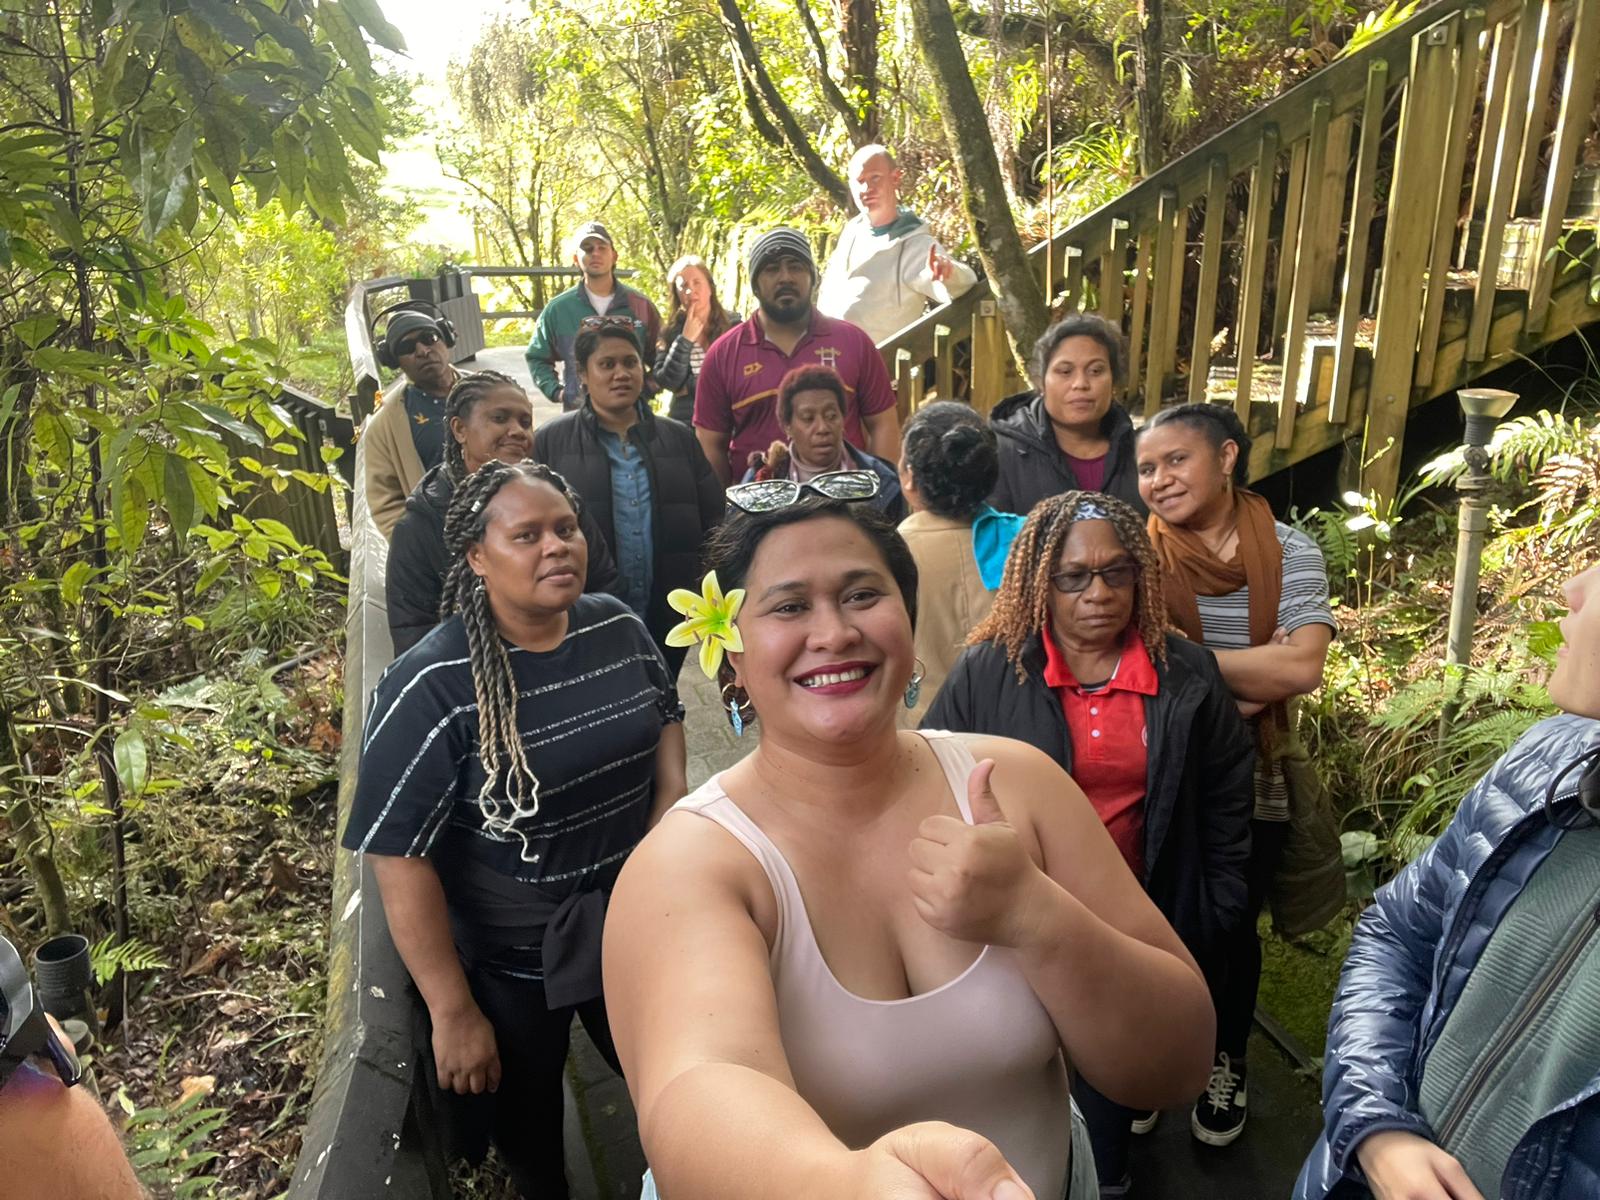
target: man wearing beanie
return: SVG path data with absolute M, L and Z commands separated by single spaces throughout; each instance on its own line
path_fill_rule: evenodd
M 571 240 L 573 264 L 583 273 L 577 284 L 553 298 L 540 313 L 525 356 L 533 381 L 549 400 L 559 401 L 566 412 L 581 406 L 573 350 L 581 322 L 592 317 L 615 317 L 631 320 L 641 347 L 654 348 L 662 325 L 658 310 L 647 297 L 623 284 L 614 276 L 618 255 L 606 226 L 594 220 L 578 227 Z M 649 398 L 656 390 L 649 377 L 648 362 L 644 397 Z
M 445 399 L 459 377 L 436 320 L 422 311 L 403 310 L 392 315 L 385 328 L 383 338 L 404 376 L 404 386 L 392 385 L 363 427 L 366 496 L 373 521 L 387 539 L 404 511 L 406 499 L 428 469 L 441 461 L 447 431 L 443 416 Z
M 747 266 L 751 289 L 760 306 L 750 318 L 721 335 L 706 352 L 696 392 L 693 423 L 708 460 L 725 485 L 746 472 L 750 456 L 785 438 L 775 403 L 780 382 L 795 367 L 817 365 L 830 367 L 842 377 L 846 388 L 845 437 L 852 445 L 895 463 L 899 462 L 899 428 L 895 396 L 885 365 L 871 338 L 856 325 L 815 312 L 812 300 L 818 276 L 809 241 L 798 229 L 779 227 L 763 233 L 748 247 Z

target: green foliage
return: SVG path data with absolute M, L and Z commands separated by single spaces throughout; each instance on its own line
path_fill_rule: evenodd
M 143 1185 L 158 1195 L 189 1200 L 213 1195 L 219 1179 L 198 1173 L 219 1156 L 216 1151 L 205 1148 L 207 1140 L 223 1126 L 227 1118 L 225 1109 L 203 1106 L 204 1092 L 196 1090 L 170 1106 L 135 1107 L 124 1091 L 117 1094 L 117 1101 L 127 1115 L 123 1135 L 130 1162 Z
M 131 973 L 171 969 L 160 949 L 135 938 L 117 944 L 113 935 L 108 935 L 92 946 L 90 952 L 91 962 L 97 982 L 102 985 L 107 983 L 120 971 Z

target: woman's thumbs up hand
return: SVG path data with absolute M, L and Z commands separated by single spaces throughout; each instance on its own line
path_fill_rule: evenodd
M 851 1190 L 851 1199 L 872 1200 L 1034 1200 L 1034 1196 L 994 1144 L 974 1132 L 939 1122 L 925 1122 L 892 1130 L 860 1153 L 858 1185 Z
M 988 758 L 978 763 L 966 783 L 973 824 L 943 814 L 925 819 L 910 846 L 910 888 L 919 914 L 931 927 L 960 940 L 1016 948 L 1040 927 L 1041 890 L 1048 882 L 1000 806 L 989 782 L 996 763 Z

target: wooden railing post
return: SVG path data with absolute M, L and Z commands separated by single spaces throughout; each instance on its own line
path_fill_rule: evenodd
M 1312 247 L 1320 237 L 1323 187 L 1308 181 L 1320 181 L 1323 174 L 1328 142 L 1328 129 L 1332 104 L 1327 97 L 1319 97 L 1314 103 L 1302 174 L 1308 182 L 1302 187 L 1297 240 L 1291 244 L 1286 234 L 1281 251 L 1283 263 L 1289 264 L 1288 276 L 1290 288 L 1286 304 L 1282 294 L 1278 298 L 1280 309 L 1287 311 L 1280 397 L 1273 444 L 1279 449 L 1288 449 L 1292 442 L 1299 401 L 1299 379 L 1304 359 L 1306 331 L 1311 294 L 1315 284 L 1311 269 Z
M 1112 223 L 1107 248 L 1101 257 L 1101 265 L 1099 291 L 1100 315 L 1121 329 L 1124 315 L 1124 274 L 1127 260 L 1127 222 L 1115 219 Z
M 1002 400 L 1009 350 L 1002 321 L 995 300 L 980 301 L 973 318 L 972 335 L 972 378 L 971 395 L 972 407 L 986 416 Z
M 1174 365 L 1177 336 L 1174 304 L 1176 289 L 1181 289 L 1183 248 L 1177 237 L 1179 218 L 1178 196 L 1175 190 L 1164 190 L 1158 202 L 1153 271 L 1154 275 L 1151 303 L 1148 380 L 1145 390 L 1144 413 L 1149 418 L 1159 411 Z
M 1420 324 L 1422 283 L 1431 243 L 1444 149 L 1443 132 L 1454 96 L 1450 83 L 1458 19 L 1453 14 L 1414 38 L 1411 70 L 1402 107 L 1393 181 L 1390 190 L 1376 334 L 1361 462 L 1362 489 L 1389 501 L 1395 496 L 1399 481 L 1400 452 L 1409 410 L 1418 329 Z
M 1209 164 L 1201 248 L 1200 269 L 1197 287 L 1187 400 L 1192 403 L 1206 401 L 1210 359 L 1210 343 L 1214 335 L 1216 299 L 1225 251 L 1223 232 L 1229 180 L 1226 159 L 1219 156 L 1213 158 Z
M 1466 359 L 1470 364 L 1484 361 L 1492 320 L 1506 220 L 1511 216 L 1530 85 L 1537 45 L 1537 0 L 1527 0 L 1516 27 L 1516 41 L 1493 158 L 1489 198 L 1484 214 L 1477 280 L 1467 338 Z M 1491 130 L 1485 129 L 1484 147 Z M 1485 154 L 1480 146 L 1480 164 Z
M 1148 227 L 1139 232 L 1135 243 L 1134 280 L 1130 329 L 1128 342 L 1129 352 L 1129 363 L 1127 379 L 1127 395 L 1131 397 L 1139 394 L 1143 379 L 1145 358 L 1144 347 L 1149 302 L 1154 235 Z M 1145 406 L 1146 412 L 1151 411 L 1148 401 Z
M 935 385 L 939 400 L 951 400 L 955 398 L 952 332 L 951 327 L 940 325 L 935 328 L 933 343 L 934 352 Z
M 1237 389 L 1234 408 L 1248 431 L 1250 423 L 1250 391 L 1263 298 L 1268 239 L 1278 154 L 1278 130 L 1274 124 L 1263 129 L 1250 181 L 1237 325 Z
M 1591 126 L 1596 87 L 1596 64 L 1600 57 L 1600 0 L 1577 0 L 1560 110 L 1551 154 L 1536 250 L 1534 275 L 1529 292 L 1526 328 L 1531 334 L 1544 330 L 1558 263 L 1553 255 L 1561 236 L 1578 152 Z M 1600 245 L 1592 249 L 1596 271 L 1600 271 Z
M 1350 411 L 1349 401 L 1357 353 L 1356 339 L 1367 275 L 1366 266 L 1389 69 L 1386 61 L 1378 60 L 1369 67 L 1362 108 L 1360 135 L 1350 213 L 1345 273 L 1340 300 L 1333 380 L 1327 420 L 1335 425 L 1346 423 L 1361 415 Z

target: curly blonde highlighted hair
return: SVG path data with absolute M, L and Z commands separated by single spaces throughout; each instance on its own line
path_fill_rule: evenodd
M 1003 648 L 1021 683 L 1027 677 L 1021 658 L 1045 627 L 1049 612 L 1050 580 L 1071 527 L 1082 519 L 1105 519 L 1110 523 L 1122 547 L 1138 564 L 1133 619 L 1152 662 L 1166 664 L 1166 631 L 1169 624 L 1160 563 L 1141 519 L 1130 505 L 1105 493 L 1070 491 L 1043 500 L 1033 508 L 1011 548 L 1003 578 L 990 613 L 968 636 L 968 645 L 991 640 Z

